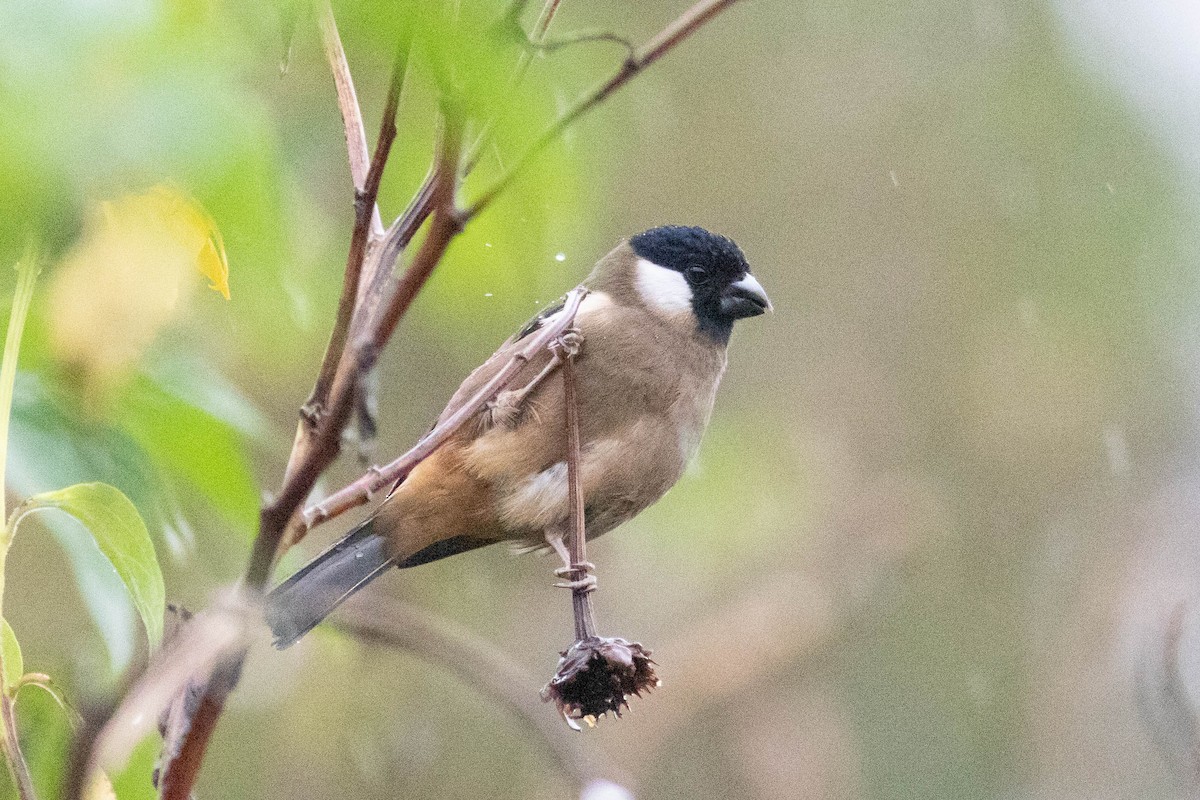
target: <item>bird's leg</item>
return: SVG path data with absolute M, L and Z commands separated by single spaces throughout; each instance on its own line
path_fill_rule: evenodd
M 486 408 L 493 426 L 515 427 L 524 409 L 526 399 L 548 375 L 561 365 L 561 360 L 555 353 L 546 366 L 523 388 L 516 390 L 507 390 L 501 392 L 488 402 Z
M 550 345 L 551 359 L 543 369 L 525 386 L 520 389 L 502 391 L 486 405 L 492 426 L 500 425 L 511 428 L 515 426 L 523 411 L 528 396 L 551 374 L 561 366 L 564 356 L 572 357 L 578 353 L 582 345 L 582 337 L 577 330 L 572 329 L 565 332 Z
M 564 588 L 584 592 L 594 591 L 597 585 L 597 579 L 593 572 L 595 565 L 587 561 L 577 563 L 573 562 L 569 551 L 564 541 L 564 533 L 560 528 L 556 527 L 545 530 L 545 539 L 548 545 L 556 552 L 563 562 L 563 566 L 554 570 L 555 575 L 560 578 L 572 578 L 553 584 L 558 588 Z

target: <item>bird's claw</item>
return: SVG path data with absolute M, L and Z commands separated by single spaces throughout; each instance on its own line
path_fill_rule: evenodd
M 573 358 L 579 354 L 583 344 L 583 336 L 577 328 L 573 328 L 567 330 L 551 343 L 551 347 L 555 354 L 562 358 Z
M 555 569 L 554 574 L 558 577 L 562 578 L 569 577 L 573 572 L 582 571 L 589 573 L 595 570 L 595 566 L 591 561 L 586 561 L 563 566 Z
M 596 577 L 589 572 L 575 581 L 560 581 L 553 586 L 557 589 L 568 589 L 585 594 L 596 590 Z
M 522 414 L 526 392 L 507 390 L 497 394 L 495 398 L 486 404 L 489 427 L 496 427 L 515 428 Z
M 586 561 L 568 564 L 554 570 L 554 574 L 560 578 L 569 578 L 574 575 L 582 575 L 582 577 L 558 582 L 553 585 L 557 588 L 569 589 L 575 592 L 590 592 L 595 590 L 597 586 L 597 579 L 593 572 L 596 566 L 591 562 Z

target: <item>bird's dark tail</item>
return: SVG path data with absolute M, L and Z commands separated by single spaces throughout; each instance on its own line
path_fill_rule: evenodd
M 265 600 L 265 614 L 267 622 L 275 637 L 274 644 L 279 649 L 287 648 L 318 624 L 346 599 L 396 563 L 385 538 L 373 531 L 374 518 L 365 521 L 268 594 Z

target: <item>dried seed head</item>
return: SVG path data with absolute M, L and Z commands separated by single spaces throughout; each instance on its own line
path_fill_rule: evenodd
M 638 643 L 632 643 L 620 638 L 589 637 L 576 642 L 561 655 L 556 674 L 540 693 L 544 701 L 554 701 L 571 728 L 580 729 L 574 721 L 583 720 L 592 726 L 596 719 L 611 711 L 620 717 L 622 706 L 628 707 L 628 695 L 640 695 L 660 685 L 650 658 L 651 653 Z

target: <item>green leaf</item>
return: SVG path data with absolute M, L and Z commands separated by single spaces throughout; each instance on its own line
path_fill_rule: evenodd
M 168 472 L 184 480 L 199 492 L 231 521 L 248 531 L 254 530 L 257 524 L 259 493 L 243 452 L 240 433 L 230 425 L 204 410 L 173 395 L 146 376 L 137 376 L 122 392 L 117 414 L 120 425 L 146 452 Z
M 162 635 L 165 586 L 154 548 L 145 524 L 134 505 L 119 489 L 103 483 L 85 483 L 37 495 L 26 500 L 16 512 L 9 530 L 14 530 L 20 519 L 32 511 L 51 508 L 61 510 L 76 518 L 92 535 L 99 548 L 115 569 L 144 623 L 149 641 L 152 647 L 160 642 Z
M 0 619 L 0 649 L 3 659 L 3 686 L 5 691 L 9 691 L 19 683 L 24 674 L 23 655 L 18 641 L 7 619 Z
M 68 702 L 64 693 L 60 686 L 47 676 L 31 673 L 23 676 L 16 688 L 18 692 L 28 687 L 37 688 L 53 699 L 70 720 L 75 724 L 82 724 L 82 718 Z
M 55 381 L 23 371 L 17 375 L 8 468 L 10 494 L 25 498 L 53 488 L 96 480 L 116 486 L 133 502 L 153 534 L 174 553 L 185 553 L 193 536 L 178 504 L 174 488 L 140 445 L 127 433 L 86 410 Z M 43 521 L 68 556 L 82 600 L 101 634 L 114 676 L 124 669 L 133 658 L 138 634 L 135 610 L 127 598 L 118 575 L 84 529 L 64 513 L 47 515 Z
M 147 778 L 157 765 L 162 743 L 158 736 L 152 734 L 136 747 L 123 768 L 110 775 L 114 791 L 120 800 L 155 800 L 159 796 L 153 785 Z
M 56 697 L 40 692 L 24 692 L 19 701 L 19 712 L 17 716 L 18 736 L 31 771 L 34 785 L 38 790 L 38 796 L 44 798 L 57 798 L 66 796 L 62 786 L 66 771 L 63 767 L 69 758 L 72 735 L 72 721 L 69 715 L 63 713 Z M 6 792 L 8 781 L 0 777 L 0 798 L 15 798 L 16 792 Z

